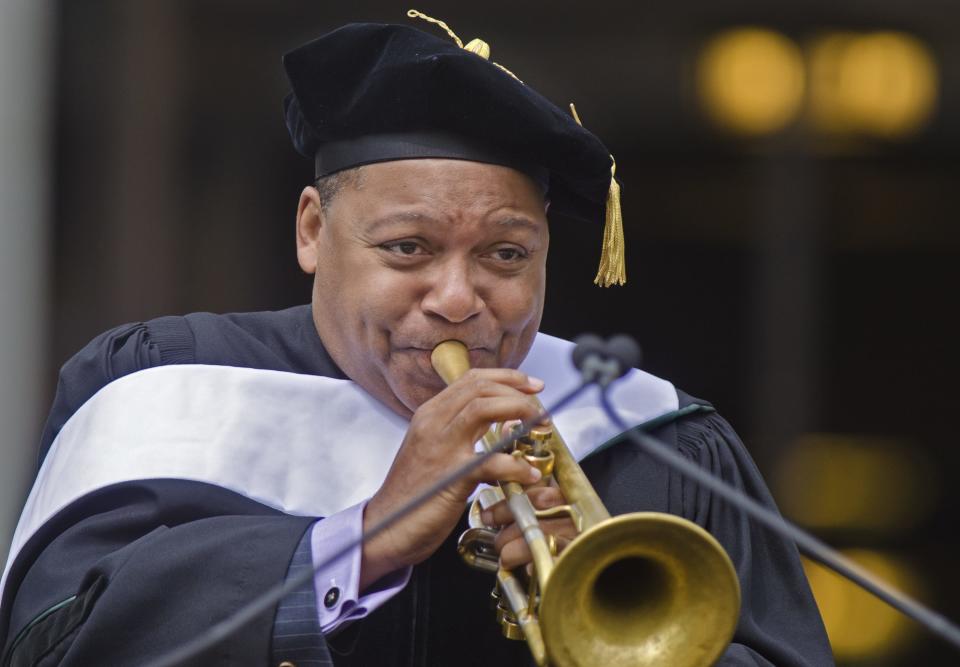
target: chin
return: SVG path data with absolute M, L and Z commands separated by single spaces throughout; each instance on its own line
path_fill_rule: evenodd
M 442 379 L 431 369 L 427 372 L 417 369 L 411 369 L 405 373 L 400 373 L 396 381 L 388 382 L 389 388 L 396 399 L 412 413 L 443 390 L 446 386 Z
M 439 386 L 431 388 L 427 387 L 419 387 L 400 390 L 396 395 L 400 402 L 413 414 L 419 407 L 437 395 L 444 388 L 444 384 Z

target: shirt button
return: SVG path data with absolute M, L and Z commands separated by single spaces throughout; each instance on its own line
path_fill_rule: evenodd
M 324 597 L 324 604 L 326 608 L 331 609 L 336 605 L 340 598 L 340 589 L 337 587 L 331 587 L 327 592 Z

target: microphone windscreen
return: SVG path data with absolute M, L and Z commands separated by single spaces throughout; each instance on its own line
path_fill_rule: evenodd
M 624 334 L 619 334 L 610 338 L 606 345 L 606 352 L 608 357 L 616 361 L 620 366 L 619 373 L 621 376 L 639 365 L 641 358 L 641 351 L 639 345 L 631 336 Z
M 585 360 L 592 355 L 606 356 L 605 349 L 605 343 L 600 337 L 594 334 L 587 333 L 579 335 L 575 340 L 575 347 L 572 354 L 574 364 L 577 369 L 581 369 Z

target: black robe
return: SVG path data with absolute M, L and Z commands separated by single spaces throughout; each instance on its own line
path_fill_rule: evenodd
M 0 641 L 11 664 L 137 665 L 189 640 L 284 578 L 293 552 L 313 519 L 287 515 L 230 491 L 202 482 L 159 479 L 116 484 L 83 496 L 61 511 L 27 542 L 11 567 L 0 610 Z M 829 665 L 833 662 L 824 630 L 794 547 L 623 441 L 587 458 L 582 465 L 612 514 L 643 510 L 668 512 L 690 519 L 708 530 L 724 545 L 738 572 L 742 594 L 741 614 L 734 639 L 719 665 Z M 69 417 L 99 389 L 121 376 L 158 365 L 188 363 L 237 366 L 344 378 L 317 337 L 308 305 L 279 312 L 224 315 L 200 313 L 117 327 L 95 339 L 64 366 L 41 444 L 41 460 Z M 502 639 L 487 601 L 494 579 L 462 565 L 453 548 L 456 530 L 442 548 L 415 569 L 406 588 L 366 618 L 327 639 L 335 665 L 530 665 L 526 644 Z M 771 507 L 774 503 L 754 463 L 731 427 L 713 411 L 704 408 L 657 427 L 653 432 L 691 460 Z M 273 610 L 191 663 L 199 665 L 269 664 Z M 704 403 L 680 393 L 680 407 Z

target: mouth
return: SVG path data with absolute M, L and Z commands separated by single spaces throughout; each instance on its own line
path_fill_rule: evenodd
M 452 340 L 456 340 L 462 343 L 471 351 L 480 350 L 484 350 L 488 351 L 492 349 L 491 346 L 480 343 L 472 343 L 456 338 L 443 338 L 433 343 L 414 343 L 407 345 L 398 346 L 398 349 L 405 350 L 414 350 L 431 352 L 435 347 L 444 342 Z
M 397 352 L 404 356 L 412 357 L 416 365 L 432 377 L 436 375 L 431 362 L 431 356 L 435 346 L 412 345 L 398 348 Z M 497 363 L 496 355 L 489 347 L 482 345 L 467 345 L 471 368 L 486 368 L 495 367 Z

